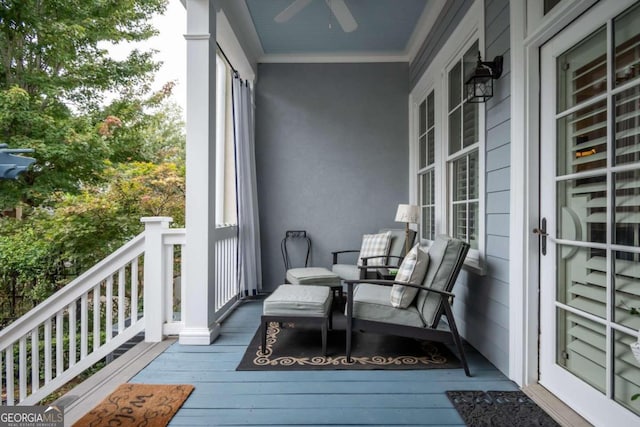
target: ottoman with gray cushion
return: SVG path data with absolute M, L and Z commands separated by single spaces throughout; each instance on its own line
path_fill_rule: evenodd
M 282 284 L 270 296 L 265 299 L 263 307 L 263 314 L 261 318 L 262 329 L 262 350 L 266 349 L 266 343 L 267 329 L 270 322 L 289 322 L 299 324 L 308 324 L 320 326 L 322 335 L 322 345 L 323 355 L 326 355 L 327 332 L 331 322 L 331 304 L 332 300 L 330 288 L 326 286 L 317 286 L 313 285 L 301 286 L 290 284 Z
M 339 275 L 325 268 L 319 267 L 307 267 L 303 268 L 295 268 L 287 270 L 286 275 L 286 281 L 291 284 L 298 285 L 305 285 L 326 286 L 339 292 L 340 297 L 342 297 L 342 283 Z

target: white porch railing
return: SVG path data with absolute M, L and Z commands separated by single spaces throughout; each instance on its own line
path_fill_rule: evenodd
M 95 364 L 146 328 L 154 327 L 151 322 L 160 321 L 162 335 L 178 335 L 183 327 L 181 316 L 186 286 L 182 264 L 186 238 L 185 229 L 168 229 L 170 218 L 145 218 L 146 230 L 0 332 L 0 383 L 3 394 L 2 405 L 33 405 Z M 217 229 L 216 253 L 216 310 L 221 312 L 229 307 L 239 294 L 236 265 L 237 227 L 232 226 Z M 157 283 L 156 278 L 162 278 L 159 292 L 148 284 Z

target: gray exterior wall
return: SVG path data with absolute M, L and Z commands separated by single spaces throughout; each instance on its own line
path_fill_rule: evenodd
M 490 61 L 497 55 L 504 55 L 504 68 L 501 79 L 494 81 L 494 97 L 485 104 L 486 114 L 485 145 L 485 266 L 486 274 L 482 276 L 463 270 L 454 290 L 456 297 L 454 308 L 461 335 L 504 373 L 508 373 L 509 365 L 509 227 L 510 177 L 510 47 L 509 0 L 485 0 L 485 47 L 483 57 Z M 427 38 L 426 42 L 417 58 L 425 57 L 433 59 L 443 44 L 441 34 L 450 34 L 468 9 L 468 2 L 448 2 L 438 20 L 439 24 Z M 424 64 L 416 60 L 411 65 L 412 86 L 419 79 L 429 63 Z
M 408 203 L 408 197 L 408 64 L 388 63 L 384 64 L 260 64 L 256 92 L 256 161 L 264 290 L 272 290 L 283 282 L 284 274 L 280 245 L 286 230 L 307 230 L 312 241 L 311 266 L 331 267 L 331 251 L 343 249 L 359 249 L 363 234 L 375 232 L 381 228 L 403 228 L 394 219 L 398 203 Z

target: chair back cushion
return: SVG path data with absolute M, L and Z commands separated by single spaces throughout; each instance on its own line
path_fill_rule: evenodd
M 426 288 L 431 288 L 450 292 L 454 285 L 467 253 L 469 247 L 468 243 L 443 235 L 439 235 L 435 240 L 429 250 L 429 265 L 424 279 L 422 285 Z M 441 296 L 439 294 L 425 290 L 420 290 L 416 302 L 418 310 L 419 310 L 427 327 L 436 328 L 442 314 Z
M 405 238 L 406 234 L 405 229 L 380 229 L 380 233 L 388 231 L 391 232 L 391 242 L 389 251 L 388 255 L 399 257 L 404 256 L 405 252 Z M 413 242 L 415 238 L 415 230 L 409 230 L 409 248 L 413 248 Z M 389 263 L 395 263 L 398 261 L 392 258 Z
M 404 259 L 398 270 L 395 281 L 405 282 L 417 285 L 421 284 L 426 273 L 429 262 L 429 255 L 419 248 L 419 244 L 414 246 Z M 414 301 L 419 289 L 395 284 L 392 288 L 390 295 L 390 301 L 392 306 L 398 308 L 406 308 Z
M 387 261 L 385 257 L 389 254 L 389 250 L 391 241 L 391 231 L 377 234 L 364 234 L 357 265 L 362 265 L 362 261 L 361 258 L 376 256 L 383 256 L 380 258 L 376 258 L 368 261 L 368 265 L 385 265 Z

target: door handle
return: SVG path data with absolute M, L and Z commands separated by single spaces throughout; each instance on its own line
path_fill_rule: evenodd
M 542 255 L 546 255 L 547 251 L 547 240 L 548 234 L 546 231 L 546 227 L 547 223 L 546 218 L 542 218 L 540 228 L 534 228 L 533 233 L 538 235 L 540 238 L 541 247 L 541 251 Z

